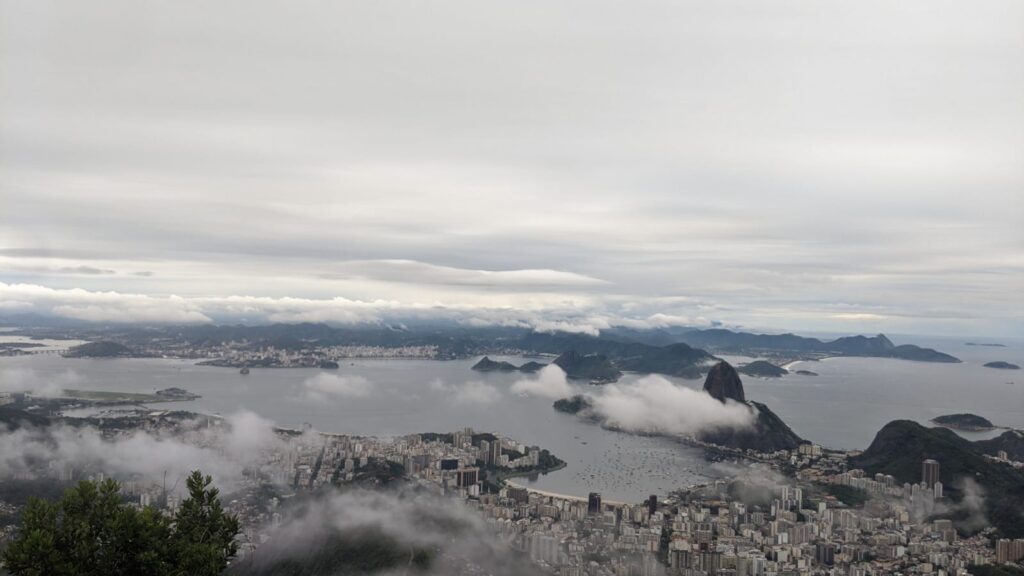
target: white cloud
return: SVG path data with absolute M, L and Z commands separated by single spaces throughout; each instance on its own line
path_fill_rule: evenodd
M 9 284 L 0 282 L 0 301 L 8 300 L 31 303 L 31 307 L 19 306 L 19 311 L 30 311 L 63 317 L 96 322 L 133 322 L 186 323 L 209 322 L 210 318 L 200 312 L 197 304 L 187 299 L 176 296 L 159 297 L 140 294 L 128 294 L 111 291 L 90 291 L 82 289 L 56 289 L 43 286 L 26 284 Z
M 577 273 L 547 269 L 485 270 L 441 266 L 428 263 L 409 260 L 366 260 L 341 262 L 331 267 L 337 271 L 323 274 L 327 277 L 365 277 L 386 281 L 396 281 L 421 284 L 484 287 L 549 287 L 596 286 L 607 284 L 605 281 Z
M 0 427 L 0 476 L 31 468 L 44 461 L 60 466 L 69 465 L 79 471 L 102 471 L 122 479 L 139 476 L 142 481 L 162 484 L 166 478 L 168 488 L 184 489 L 184 477 L 196 468 L 213 476 L 221 490 L 228 491 L 242 486 L 242 469 L 266 462 L 266 452 L 280 448 L 283 442 L 275 433 L 272 422 L 252 412 L 241 410 L 208 427 L 196 420 L 184 420 L 177 431 L 151 430 L 135 430 L 109 438 L 92 426 L 68 426 L 61 423 L 44 428 L 24 427 L 11 431 Z
M 274 422 L 254 412 L 242 409 L 228 415 L 225 419 L 228 429 L 224 439 L 224 444 L 228 452 L 245 461 L 251 460 L 250 455 L 254 455 L 259 451 L 279 447 L 281 442 L 274 430 L 275 426 Z
M 473 380 L 460 384 L 449 384 L 440 379 L 434 379 L 427 385 L 431 391 L 448 395 L 452 401 L 458 404 L 492 404 L 501 399 L 501 392 L 494 386 L 485 382 Z
M 67 370 L 52 376 L 44 377 L 34 370 L 23 368 L 7 368 L 0 371 L 0 392 L 25 392 L 44 397 L 52 397 L 59 396 L 63 390 L 74 387 L 84 380 L 78 373 L 71 370 Z
M 306 379 L 303 384 L 304 397 L 314 401 L 323 401 L 335 397 L 345 398 L 366 397 L 373 391 L 374 385 L 371 381 L 361 375 L 338 375 L 326 373 L 321 373 L 315 376 Z
M 730 401 L 724 404 L 702 391 L 676 385 L 661 376 L 651 375 L 628 384 L 611 384 L 601 387 L 601 392 L 591 396 L 593 412 L 609 426 L 637 432 L 685 435 L 693 435 L 700 431 L 727 428 L 747 427 L 754 423 L 754 414 L 748 406 Z
M 338 538 L 364 538 L 369 536 L 391 542 L 400 550 L 408 550 L 418 547 L 437 550 L 428 569 L 415 570 L 427 576 L 444 576 L 464 572 L 466 566 L 474 566 L 476 572 L 509 576 L 536 575 L 537 569 L 495 536 L 481 515 L 467 507 L 453 504 L 448 498 L 422 492 L 354 489 L 323 494 L 303 505 L 290 506 L 284 513 L 284 517 L 270 529 L 269 540 L 261 546 L 259 553 L 247 558 L 254 571 L 264 573 L 268 567 L 289 559 L 304 559 L 316 554 L 322 554 L 326 545 L 335 544 Z
M 574 389 L 568 382 L 564 371 L 558 365 L 550 364 L 543 368 L 533 377 L 525 377 L 518 380 L 509 388 L 512 393 L 539 396 L 555 399 L 567 397 L 574 393 Z

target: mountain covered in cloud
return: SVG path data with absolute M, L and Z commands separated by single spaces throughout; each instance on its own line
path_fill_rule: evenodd
M 742 382 L 736 370 L 726 362 L 720 362 L 711 369 L 701 391 L 678 385 L 658 376 L 648 376 L 626 384 L 611 384 L 587 392 L 555 400 L 553 409 L 614 429 L 642 434 L 691 437 L 724 447 L 765 452 L 794 449 L 804 441 L 764 404 L 746 400 Z
M 704 385 L 704 391 L 723 404 L 733 402 L 746 405 L 755 416 L 751 425 L 743 427 L 718 427 L 701 431 L 697 438 L 717 445 L 761 452 L 773 452 L 779 450 L 793 450 L 804 441 L 764 404 L 746 400 L 742 382 L 738 373 L 729 363 L 723 361 L 715 365 L 709 372 Z
M 728 363 L 723 361 L 715 365 L 708 373 L 703 388 L 712 397 L 724 403 L 727 399 L 742 403 L 746 402 L 743 386 L 737 371 Z

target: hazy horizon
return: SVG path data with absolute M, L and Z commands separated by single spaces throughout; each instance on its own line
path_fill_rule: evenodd
M 1024 3 L 792 1 L 772 8 L 755 2 L 439 2 L 179 4 L 108 2 L 103 10 L 71 1 L 0 2 L 0 317 L 34 313 L 94 322 L 191 323 L 212 321 L 370 323 L 407 318 L 592 333 L 607 327 L 719 326 L 772 332 L 1020 337 L 1024 332 L 1024 106 Z

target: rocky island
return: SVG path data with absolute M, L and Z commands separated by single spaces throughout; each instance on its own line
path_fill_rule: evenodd
M 789 371 L 766 361 L 758 360 L 739 367 L 737 371 L 749 376 L 757 377 L 770 378 L 780 377 L 789 373 Z
M 509 372 L 518 371 L 520 368 L 506 361 L 495 361 L 486 356 L 483 357 L 483 358 L 471 367 L 472 370 L 482 372 Z
M 990 368 L 1009 370 L 1019 370 L 1020 366 L 1015 364 L 1003 361 L 994 361 L 983 364 L 985 365 L 982 366 Z
M 201 396 L 193 393 L 181 388 L 175 387 L 171 387 L 165 389 L 159 390 L 155 393 L 157 396 L 167 401 L 179 401 L 199 399 Z
M 536 372 L 543 368 L 547 364 L 539 363 L 534 361 L 528 362 L 520 366 L 504 361 L 495 361 L 486 356 L 471 367 L 472 370 L 482 372 L 514 372 L 518 371 L 522 372 L 531 373 Z
M 131 348 L 117 342 L 111 341 L 98 341 L 96 342 L 91 342 L 77 346 L 71 348 L 64 353 L 64 357 L 75 358 L 124 358 L 137 356 Z
M 560 412 L 571 414 L 578 414 L 583 411 L 591 409 L 592 403 L 585 396 L 579 395 L 571 396 L 573 397 L 556 400 L 553 405 L 554 409 Z
M 993 423 L 985 418 L 974 414 L 966 413 L 943 415 L 932 419 L 931 422 L 947 428 L 969 431 L 984 431 L 991 430 L 995 427 Z

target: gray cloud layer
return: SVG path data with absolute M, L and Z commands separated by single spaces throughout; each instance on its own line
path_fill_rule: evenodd
M 552 322 L 576 314 L 645 318 L 656 313 L 767 327 L 1019 334 L 1023 327 L 1018 295 L 1024 286 L 1024 233 L 1019 224 L 1024 186 L 1024 4 L 1004 0 L 979 5 L 942 1 L 828 3 L 800 0 L 769 6 L 754 2 L 522 2 L 492 5 L 466 1 L 185 5 L 110 1 L 102 11 L 70 1 L 0 2 L 0 282 L 183 299 L 189 304 L 130 310 L 112 319 L 199 321 L 204 299 L 294 298 L 539 310 Z M 116 310 L 96 305 L 69 315 L 110 319 Z

